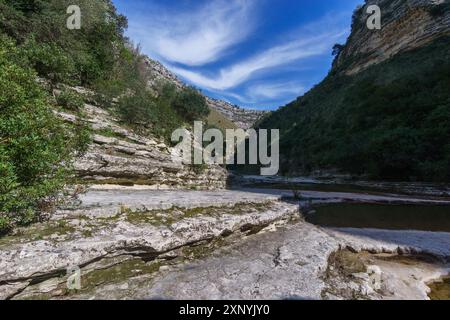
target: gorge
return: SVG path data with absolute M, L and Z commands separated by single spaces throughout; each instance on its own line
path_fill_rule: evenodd
M 450 166 L 450 12 L 448 1 L 404 0 L 369 0 L 355 10 L 350 37 L 336 57 L 328 77 L 303 96 L 274 112 L 251 111 L 207 96 L 183 82 L 159 62 L 140 53 L 122 36 L 125 23 L 109 0 L 91 0 L 87 17 L 93 20 L 107 8 L 108 24 L 99 24 L 86 35 L 68 33 L 62 29 L 48 37 L 46 26 L 42 32 L 24 30 L 25 22 L 41 24 L 44 16 L 58 26 L 54 10 L 64 9 L 65 1 L 36 2 L 36 8 L 17 1 L 0 0 L 0 89 L 0 233 L 0 299 L 13 300 L 39 299 L 72 300 L 149 299 L 346 300 L 449 299 L 448 278 L 450 267 Z M 192 133 L 192 120 L 203 120 L 213 129 L 281 129 L 281 170 L 279 176 L 252 176 L 248 170 L 234 171 L 225 165 L 187 164 L 167 137 L 180 125 Z M 67 146 L 85 129 L 89 139 L 73 159 L 53 157 L 49 146 L 38 155 L 22 152 L 35 141 L 56 140 Z M 33 199 L 37 191 L 53 185 L 47 178 L 61 174 L 53 169 L 64 163 L 70 170 L 62 188 L 54 189 L 31 206 L 21 200 Z M 365 6 L 378 4 L 383 13 L 382 30 L 366 30 L 363 22 L 367 18 Z M 63 53 L 73 36 L 85 44 L 73 59 Z M 79 270 L 81 288 L 74 290 L 67 287 L 70 270 Z M 30 128 L 41 128 L 35 119 L 51 119 L 55 126 L 22 136 Z M 203 107 L 192 114 L 184 107 L 198 101 Z M 43 158 L 51 164 L 44 175 L 45 165 L 35 165 Z M 46 46 L 38 45 L 50 38 L 59 40 Z M 22 122 L 17 110 L 28 116 Z M 78 67 L 73 70 L 64 67 L 71 63 Z M 209 308 L 195 311 L 211 314 Z M 42 61 L 32 64 L 35 55 Z M 36 107 L 50 106 L 46 112 Z M 36 32 L 29 39 L 26 32 Z

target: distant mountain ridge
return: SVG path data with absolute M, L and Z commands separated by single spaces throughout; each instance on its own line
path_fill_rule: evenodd
M 232 122 L 239 128 L 246 129 L 251 128 L 261 118 L 269 112 L 254 110 L 244 109 L 223 100 L 216 99 L 205 96 L 205 97 L 210 108 L 218 112 Z M 186 86 L 176 75 L 167 69 L 164 65 L 157 61 L 147 57 L 145 60 L 146 65 L 148 66 L 153 76 L 153 79 L 150 83 L 151 86 L 156 84 L 157 81 L 163 80 L 174 84 L 179 88 Z

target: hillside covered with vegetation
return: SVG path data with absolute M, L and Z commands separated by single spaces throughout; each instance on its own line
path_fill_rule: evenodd
M 438 181 L 450 181 L 450 37 L 444 36 L 429 45 L 396 55 L 391 59 L 353 75 L 346 75 L 335 68 L 329 74 L 326 79 L 302 97 L 268 116 L 258 124 L 260 128 L 281 128 L 282 171 L 286 174 L 307 174 L 317 170 L 330 170 L 378 179 Z
M 155 88 L 148 88 L 149 73 L 145 66 L 145 60 L 135 45 L 123 35 L 127 25 L 127 19 L 118 13 L 110 0 L 0 0 L 0 233 L 14 226 L 35 221 L 52 208 L 58 195 L 71 176 L 71 163 L 76 156 L 85 150 L 90 140 L 88 127 L 81 123 L 75 127 L 64 122 L 55 115 L 54 110 L 63 109 L 72 113 L 81 113 L 84 101 L 88 100 L 118 116 L 126 127 L 167 139 L 174 129 L 208 116 L 209 112 L 205 99 L 195 88 L 186 87 L 180 90 L 167 83 L 161 83 Z M 82 25 L 80 30 L 68 30 L 66 21 L 69 16 L 66 9 L 73 4 L 80 6 L 82 13 Z M 80 96 L 73 88 L 80 85 L 96 93 L 92 97 Z

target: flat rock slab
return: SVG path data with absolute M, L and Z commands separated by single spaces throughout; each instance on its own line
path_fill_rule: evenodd
M 326 285 L 320 276 L 327 268 L 329 255 L 338 248 L 338 242 L 321 230 L 310 225 L 301 223 L 292 227 L 256 236 L 241 244 L 232 247 L 220 255 L 187 265 L 180 271 L 170 273 L 153 281 L 149 288 L 143 288 L 136 294 L 142 298 L 153 299 L 159 298 L 174 299 L 317 299 L 321 299 L 321 293 Z
M 252 189 L 205 191 L 181 190 L 157 190 L 129 188 L 120 188 L 116 187 L 109 190 L 101 190 L 93 189 L 80 196 L 81 205 L 70 210 L 61 210 L 54 216 L 54 220 L 66 216 L 86 215 L 94 217 L 115 215 L 124 210 L 143 211 L 174 208 L 175 207 L 184 208 L 232 206 L 238 203 L 260 203 L 268 201 L 277 201 L 283 198 L 292 197 L 292 192 L 288 190 L 266 189 Z M 415 204 L 450 205 L 450 201 L 426 199 L 409 196 L 387 195 L 374 195 L 354 193 L 308 191 L 302 191 L 301 196 L 305 199 L 310 199 L 312 203 L 345 202 L 394 203 Z
M 181 208 L 187 208 L 232 206 L 239 203 L 261 203 L 280 200 L 282 195 L 263 193 L 265 192 L 239 191 L 224 190 L 214 191 L 173 190 L 127 190 L 126 188 L 121 190 L 91 190 L 80 196 L 81 204 L 72 210 L 62 210 L 54 217 L 58 220 L 61 216 L 68 215 L 86 214 L 90 216 L 111 215 L 116 214 L 125 209 L 136 211 L 146 211 L 162 209 L 168 209 L 176 207 Z
M 153 280 L 147 287 L 143 286 L 137 293 L 137 297 L 150 299 L 322 299 L 326 285 L 325 276 L 330 254 L 348 246 L 356 251 L 368 250 L 374 253 L 426 253 L 447 260 L 450 255 L 450 233 L 436 233 L 430 232 L 340 229 L 330 230 L 318 228 L 307 223 L 298 224 L 270 233 L 258 235 L 215 256 L 184 266 L 183 270 L 172 272 Z M 392 298 L 407 298 L 426 297 L 426 286 L 417 278 L 411 285 L 409 296 L 407 290 L 403 290 L 402 296 L 396 296 L 395 289 Z M 432 276 L 439 277 L 449 270 L 437 267 Z M 386 278 L 392 285 L 396 275 L 386 274 Z M 387 298 L 375 295 L 371 298 Z M 365 293 L 371 290 L 367 287 Z
M 81 197 L 82 205 L 72 210 L 66 210 L 58 213 L 51 221 L 31 226 L 14 235 L 0 239 L 0 298 L 13 297 L 31 282 L 35 284 L 41 281 L 48 282 L 65 275 L 68 267 L 92 268 L 99 261 L 132 255 L 155 258 L 173 253 L 177 256 L 178 249 L 236 234 L 254 232 L 274 223 L 284 223 L 299 218 L 299 205 L 277 201 L 279 197 L 268 197 L 264 195 L 241 192 L 172 191 L 116 192 L 91 191 Z
M 57 293 L 63 283 L 67 267 L 80 266 L 83 273 L 104 270 L 115 264 L 142 257 L 154 259 L 171 259 L 180 255 L 180 249 L 241 233 L 235 242 L 228 244 L 207 257 L 200 257 L 195 261 L 185 260 L 180 264 L 162 267 L 150 275 L 142 274 L 124 279 L 110 278 L 105 285 L 96 286 L 90 291 L 68 297 L 87 299 L 274 299 L 322 299 L 330 284 L 326 278 L 330 255 L 342 249 L 349 248 L 356 252 L 416 254 L 425 253 L 447 262 L 450 255 L 450 233 L 356 229 L 325 229 L 303 222 L 287 224 L 298 216 L 298 205 L 282 201 L 290 192 L 276 190 L 206 191 L 117 190 L 92 190 L 81 196 L 81 206 L 60 211 L 48 224 L 33 226 L 19 235 L 0 240 L 0 298 L 26 298 L 44 292 L 51 298 L 66 297 Z M 313 192 L 308 194 L 313 197 L 344 201 L 349 198 L 361 201 L 395 201 L 395 197 Z M 436 268 L 431 276 L 425 271 L 411 286 L 417 291 L 410 297 L 427 297 L 422 279 L 439 277 L 441 271 Z M 365 282 L 362 291 L 368 293 L 370 289 Z M 396 275 L 385 276 L 395 283 Z M 405 201 L 415 201 L 415 198 L 405 197 Z M 154 268 L 145 264 L 144 270 Z M 141 268 L 142 260 L 135 269 Z M 337 285 L 346 285 L 345 280 Z M 376 294 L 370 298 L 381 298 Z
M 299 192 L 302 198 L 316 200 L 315 203 L 328 202 L 358 202 L 362 203 L 366 202 L 370 203 L 413 204 L 445 205 L 450 205 L 450 200 L 439 200 L 421 197 L 393 194 L 385 194 L 379 195 L 362 193 L 342 192 L 309 191 L 300 190 Z M 271 189 L 243 188 L 242 191 L 265 194 L 269 196 L 288 197 L 292 197 L 293 192 L 289 190 Z

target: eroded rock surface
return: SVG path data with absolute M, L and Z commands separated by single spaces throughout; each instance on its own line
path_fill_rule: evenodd
M 74 266 L 80 267 L 86 279 L 93 278 L 87 285 L 88 288 L 113 280 L 117 281 L 117 275 L 110 275 L 112 268 L 118 268 L 118 274 L 128 271 L 126 279 L 133 274 L 132 270 L 141 269 L 144 274 L 159 270 L 160 262 L 184 257 L 183 249 L 225 239 L 233 235 L 254 233 L 271 224 L 298 218 L 298 205 L 281 202 L 262 196 L 236 192 L 223 192 L 222 197 L 220 193 L 185 191 L 184 196 L 177 197 L 176 193 L 170 194 L 154 191 L 156 195 L 147 197 L 134 194 L 110 195 L 111 203 L 108 207 L 98 194 L 84 196 L 82 205 L 74 210 L 62 210 L 51 221 L 20 230 L 13 235 L 0 239 L 0 298 L 43 298 L 60 297 L 66 294 L 66 268 Z M 177 199 L 168 206 L 157 199 Z M 96 204 L 100 211 L 93 210 Z
M 383 253 L 355 252 L 346 249 L 335 252 L 330 256 L 328 269 L 325 276 L 326 288 L 322 294 L 325 299 L 387 299 L 428 300 L 429 284 L 430 280 L 439 279 L 441 275 L 448 273 L 446 265 L 432 256 L 421 254 L 410 254 L 398 255 L 394 253 Z
M 443 7 L 448 0 L 372 0 L 366 2 L 364 6 L 360 6 L 354 14 L 354 19 L 352 27 L 352 34 L 343 50 L 335 61 L 335 67 L 343 67 L 347 61 L 353 62 L 343 69 L 346 74 L 355 74 L 371 66 L 389 59 L 398 53 L 414 49 L 425 45 L 440 36 L 450 34 L 450 10 Z M 370 15 L 366 13 L 368 5 L 377 5 L 381 8 L 382 20 L 382 30 L 370 30 L 365 24 Z M 433 10 L 437 10 L 437 6 L 442 6 L 441 13 L 433 14 Z
M 155 138 L 150 138 L 138 135 L 119 124 L 118 120 L 106 111 L 91 105 L 85 105 L 83 120 L 91 126 L 93 131 L 93 141 L 85 155 L 74 163 L 77 175 L 86 181 L 98 184 L 145 185 L 165 189 L 184 189 L 188 188 L 199 189 L 224 189 L 227 183 L 227 172 L 221 166 L 211 166 L 199 168 L 183 165 L 181 158 L 174 149 L 169 147 L 163 142 Z M 60 116 L 67 121 L 72 122 L 76 121 L 77 117 L 71 114 L 59 112 Z
M 299 223 L 274 232 L 257 235 L 243 243 L 224 250 L 216 256 L 184 266 L 181 270 L 170 272 L 143 285 L 137 292 L 139 298 L 153 298 L 188 299 L 192 297 L 200 299 L 349 299 L 426 299 L 428 287 L 424 283 L 437 278 L 449 271 L 444 262 L 450 255 L 450 234 L 446 233 L 439 234 L 410 232 L 405 236 L 401 232 L 393 233 L 384 241 L 377 241 L 378 231 L 374 230 L 355 232 L 351 230 L 330 230 L 321 229 L 306 223 Z M 405 269 L 386 264 L 379 264 L 375 270 L 380 270 L 381 287 L 377 289 L 371 281 L 374 266 L 356 271 L 352 283 L 346 278 L 329 280 L 327 276 L 329 265 L 329 258 L 333 253 L 347 247 L 357 250 L 369 249 L 373 253 L 424 253 L 435 254 L 442 258 L 441 264 L 427 267 L 416 265 Z M 329 294 L 331 286 L 335 289 L 340 286 L 340 291 L 334 290 L 334 294 Z M 423 240 L 429 236 L 428 242 Z M 405 279 L 411 282 L 405 284 Z
M 19 230 L 13 235 L 0 239 L 0 297 L 6 299 L 215 299 L 427 299 L 428 283 L 449 273 L 450 233 L 356 229 L 324 229 L 302 221 L 298 204 L 286 202 L 284 192 L 242 191 L 202 191 L 118 190 L 90 190 L 80 198 L 81 205 L 59 211 L 50 221 Z M 81 270 L 81 287 L 79 291 L 67 290 L 67 267 L 79 266 Z M 431 260 L 423 261 L 417 258 L 426 256 Z M 412 259 L 413 263 L 407 263 L 401 259 Z

